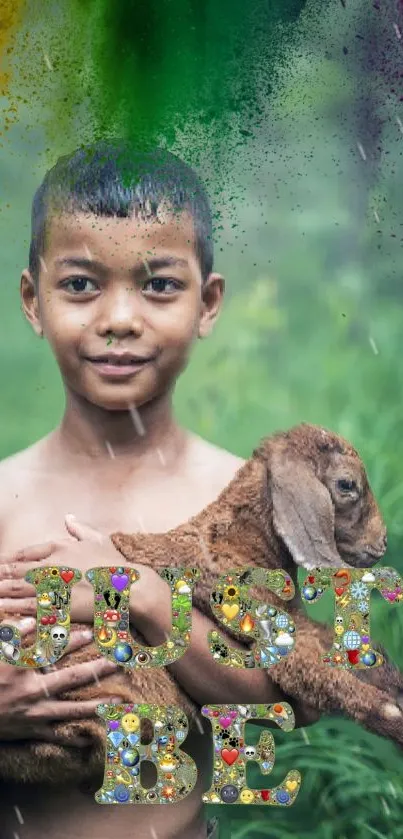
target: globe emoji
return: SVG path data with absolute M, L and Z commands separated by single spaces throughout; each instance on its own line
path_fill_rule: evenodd
M 276 626 L 280 628 L 286 629 L 288 626 L 288 619 L 286 615 L 281 614 L 276 617 L 275 622 Z
M 344 647 L 348 650 L 354 650 L 358 649 L 361 645 L 361 637 L 358 632 L 352 630 L 348 630 L 343 636 L 343 641 Z

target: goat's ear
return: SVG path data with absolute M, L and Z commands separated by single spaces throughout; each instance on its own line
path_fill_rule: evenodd
M 284 451 L 280 453 L 274 452 L 269 462 L 269 482 L 271 486 L 273 509 L 273 523 L 276 533 L 283 541 L 290 552 L 296 564 L 308 569 L 321 566 L 332 567 L 344 567 L 343 563 L 337 549 L 334 536 L 334 508 L 330 494 L 327 489 L 316 476 L 309 462 L 289 456 Z

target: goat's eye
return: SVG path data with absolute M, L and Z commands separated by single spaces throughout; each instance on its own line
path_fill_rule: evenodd
M 341 479 L 337 481 L 337 488 L 342 492 L 351 492 L 357 489 L 357 485 L 355 481 L 353 480 L 345 479 Z

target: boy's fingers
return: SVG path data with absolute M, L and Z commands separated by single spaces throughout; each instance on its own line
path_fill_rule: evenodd
M 48 557 L 58 549 L 58 543 L 54 541 L 53 541 L 31 546 L 21 549 L 12 555 L 8 555 L 8 562 L 34 562 Z M 7 559 L 5 559 L 6 563 Z
M 0 609 L 3 610 L 9 614 L 20 614 L 36 616 L 37 612 L 37 603 L 36 598 L 0 598 Z M 9 621 L 3 621 L 4 624 Z
M 0 579 L 0 599 L 6 597 L 16 598 L 27 597 L 35 597 L 35 590 L 34 586 L 24 580 L 20 579 L 11 580 L 9 579 Z
M 57 734 L 49 725 L 39 725 L 35 727 L 35 738 L 48 742 L 51 742 L 59 745 L 73 747 L 82 748 L 91 745 L 92 741 L 91 739 L 84 736 L 76 735 L 63 737 L 61 734 Z
M 29 634 L 36 626 L 36 622 L 35 618 L 31 617 L 24 617 L 15 622 L 11 621 L 11 623 L 15 623 L 20 632 L 21 636 L 23 637 Z
M 0 563 L 0 581 L 18 579 L 24 578 L 26 573 L 28 569 L 22 565 L 13 565 L 9 563 Z
M 24 580 L 26 575 L 28 571 L 32 570 L 36 570 L 38 566 L 31 563 L 21 563 L 15 564 L 8 563 L 6 564 L 0 564 L 0 580 L 4 581 L 7 580 Z
M 65 655 L 90 643 L 93 639 L 93 634 L 92 630 L 84 630 L 80 631 L 75 631 L 71 633 L 69 641 L 64 653 Z M 0 622 L 0 626 L 4 624 L 16 626 L 20 631 L 21 637 L 25 637 L 36 628 L 36 619 L 32 617 L 28 617 L 23 619 L 17 618 L 13 619 L 11 618 L 6 621 Z M 36 601 L 34 599 L 35 609 L 34 613 L 36 618 Z M 44 672 L 47 668 L 42 668 Z M 24 620 L 28 623 L 23 623 Z
M 50 701 L 43 702 L 39 702 L 30 717 L 42 720 L 64 720 L 62 721 L 94 717 L 98 705 L 102 703 L 107 704 L 115 704 L 124 702 L 121 697 L 112 697 L 101 697 L 95 700 L 77 701 L 68 701 L 58 700 L 54 702 Z
M 119 666 L 105 659 L 101 658 L 90 662 L 86 662 L 73 666 L 62 668 L 59 670 L 41 675 L 40 680 L 35 687 L 35 694 L 38 698 L 42 696 L 45 688 L 51 694 L 57 694 L 70 689 L 95 682 L 100 677 L 116 672 Z
M 11 625 L 19 629 L 21 637 L 25 637 L 35 628 L 36 624 L 35 618 L 27 617 L 25 618 L 18 618 L 12 619 L 5 621 L 0 622 L 0 626 L 4 624 Z
M 87 629 L 89 630 L 72 631 L 70 637 L 69 642 L 65 650 L 65 654 L 72 652 L 77 649 L 88 644 L 94 640 L 93 630 Z
M 71 514 L 67 514 L 65 517 L 65 524 L 68 531 L 73 537 L 79 541 L 88 540 L 100 543 L 105 542 L 105 537 L 97 530 L 77 520 L 75 516 Z

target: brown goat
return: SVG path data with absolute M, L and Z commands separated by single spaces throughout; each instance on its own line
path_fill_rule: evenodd
M 271 569 L 282 568 L 296 581 L 298 567 L 370 566 L 383 555 L 386 547 L 386 530 L 359 456 L 352 446 L 336 434 L 314 426 L 304 424 L 265 439 L 217 499 L 198 515 L 185 524 L 164 534 L 114 534 L 111 539 L 127 561 L 152 565 L 155 569 L 168 566 L 199 567 L 201 575 L 194 591 L 193 604 L 211 618 L 210 595 L 217 577 L 231 568 L 262 567 Z M 269 675 L 291 703 L 295 700 L 320 712 L 343 714 L 403 746 L 403 677 L 389 661 L 372 671 L 360 671 L 358 677 L 351 672 L 334 670 L 321 661 L 321 654 L 331 648 L 333 629 L 310 619 L 303 614 L 299 597 L 285 604 L 272 593 L 265 592 L 265 600 L 286 609 L 295 621 L 297 636 L 295 648 L 287 658 L 270 668 Z M 1 743 L 0 775 L 4 780 L 59 782 L 72 779 L 83 780 L 102 773 L 105 751 L 104 726 L 97 718 L 86 721 L 56 724 L 55 730 L 64 736 L 80 733 L 92 737 L 94 745 L 86 749 L 67 748 L 48 743 Z M 179 704 L 190 716 L 199 709 L 164 668 L 120 673 L 102 678 L 102 686 L 96 684 L 66 692 L 62 698 L 84 699 L 120 695 L 127 701 Z M 100 657 L 94 643 L 83 649 L 63 657 L 58 668 Z M 7 615 L 1 613 L 0 620 L 7 621 Z M 25 643 L 32 644 L 33 635 Z

